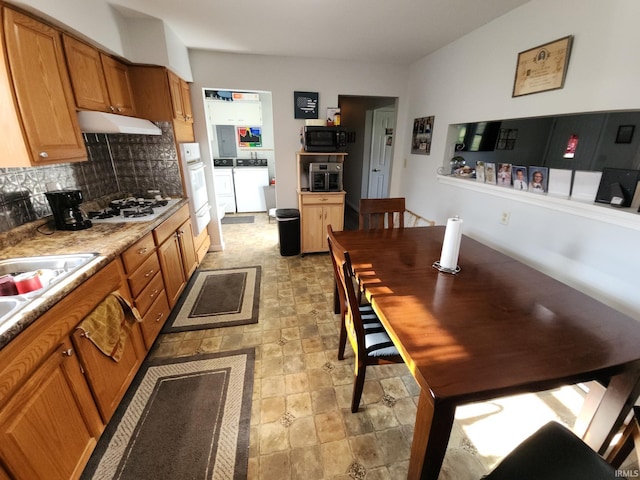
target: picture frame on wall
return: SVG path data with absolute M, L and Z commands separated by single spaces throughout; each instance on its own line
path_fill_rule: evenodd
M 563 88 L 566 75 L 574 36 L 570 35 L 539 46 L 518 53 L 512 97 L 520 96 Z
M 318 104 L 319 96 L 318 92 L 312 92 L 294 91 L 294 118 L 299 119 L 318 119 Z
M 619 125 L 617 133 L 615 143 L 618 144 L 628 144 L 632 143 L 633 135 L 634 135 L 635 125 Z
M 414 154 L 430 155 L 430 151 L 434 121 L 434 116 L 430 116 L 428 117 L 422 117 L 414 119 L 411 147 L 411 153 Z

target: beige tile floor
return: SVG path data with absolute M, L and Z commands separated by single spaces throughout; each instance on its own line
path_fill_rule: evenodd
M 333 314 L 333 287 L 332 268 L 328 254 L 283 257 L 279 255 L 277 221 L 269 223 L 266 214 L 255 214 L 255 223 L 223 225 L 225 251 L 208 253 L 200 268 L 220 268 L 262 265 L 259 323 L 252 325 L 163 335 L 153 356 L 185 355 L 201 352 L 216 352 L 248 347 L 257 349 L 250 438 L 249 479 L 302 479 L 369 480 L 406 478 L 418 393 L 417 385 L 404 365 L 379 366 L 368 369 L 360 410 L 357 414 L 350 413 L 353 355 L 350 350 L 343 361 L 337 361 L 338 316 Z M 478 478 L 519 442 L 550 418 L 572 424 L 584 398 L 576 388 L 569 387 L 558 391 L 515 397 L 459 408 L 441 478 L 460 480 Z

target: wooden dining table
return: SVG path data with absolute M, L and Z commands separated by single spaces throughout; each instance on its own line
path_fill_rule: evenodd
M 441 256 L 445 227 L 419 227 L 398 229 L 335 232 L 336 240 L 350 255 L 355 273 L 365 293 L 420 387 L 408 478 L 436 480 L 443 462 L 457 406 L 514 394 L 535 392 L 598 379 L 608 386 L 605 393 L 582 438 L 595 450 L 603 453 L 640 393 L 640 322 L 549 276 L 465 235 L 461 239 L 457 274 L 441 272 L 432 266 Z

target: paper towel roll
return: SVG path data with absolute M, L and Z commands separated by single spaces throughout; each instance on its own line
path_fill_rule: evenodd
M 460 246 L 461 241 L 463 220 L 457 217 L 448 219 L 444 237 L 440 261 L 439 262 L 442 269 L 452 270 L 456 269 L 457 265 Z

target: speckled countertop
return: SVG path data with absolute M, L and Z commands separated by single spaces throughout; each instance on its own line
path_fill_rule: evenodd
M 126 250 L 130 246 L 147 234 L 187 203 L 183 198 L 161 215 L 150 221 L 125 222 L 121 223 L 94 223 L 91 228 L 79 231 L 52 231 L 49 227 L 49 218 L 27 224 L 5 233 L 0 233 L 0 260 L 34 256 L 85 253 L 98 253 L 98 256 L 61 285 L 36 298 L 18 312 L 0 323 L 0 350 L 8 343 L 64 297 Z

